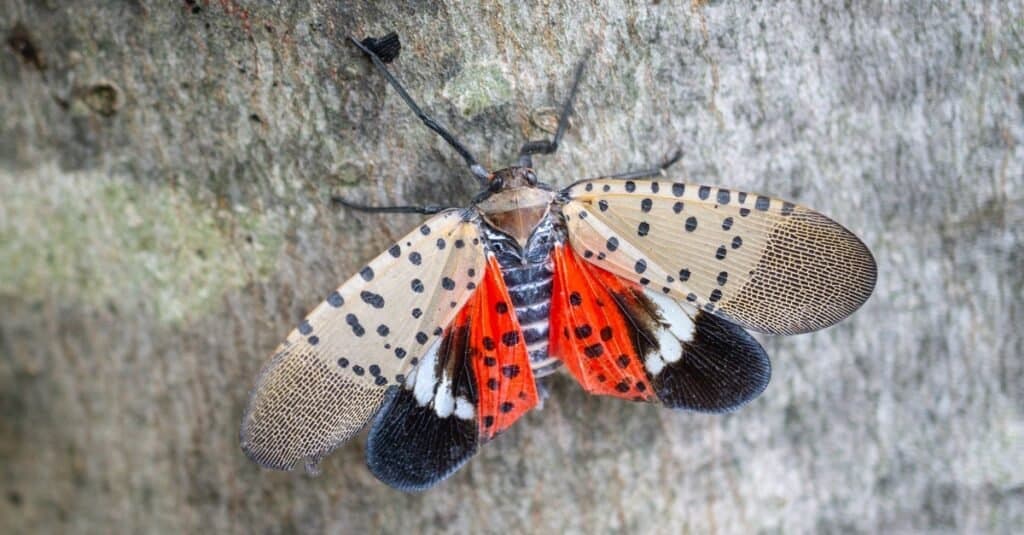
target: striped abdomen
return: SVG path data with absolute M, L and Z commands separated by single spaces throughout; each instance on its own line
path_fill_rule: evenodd
M 552 218 L 548 217 L 540 223 L 528 241 L 525 248 L 520 248 L 517 243 L 506 234 L 485 230 L 491 250 L 496 254 L 528 350 L 531 364 L 535 376 L 540 377 L 551 373 L 560 365 L 560 361 L 551 358 L 548 352 L 549 315 L 551 306 L 553 267 L 551 256 L 552 247 L 558 239 L 558 234 L 553 225 Z
M 550 260 L 542 263 L 522 266 L 507 267 L 502 271 L 527 347 L 532 365 L 540 364 L 548 358 L 548 338 L 549 324 L 548 319 L 551 301 L 552 275 Z

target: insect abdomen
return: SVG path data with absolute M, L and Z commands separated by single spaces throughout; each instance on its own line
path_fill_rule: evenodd
M 549 327 L 548 318 L 550 310 L 552 279 L 552 274 L 550 260 L 542 263 L 503 267 L 503 276 L 529 352 L 531 363 L 540 363 L 548 358 L 548 333 Z

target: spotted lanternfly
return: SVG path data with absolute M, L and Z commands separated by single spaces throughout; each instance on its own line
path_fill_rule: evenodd
M 860 307 L 875 288 L 876 266 L 870 251 L 853 233 L 816 211 L 768 196 L 673 181 L 664 175 L 678 155 L 654 169 L 584 180 L 557 191 L 539 181 L 532 168 L 532 155 L 554 153 L 564 133 L 584 64 L 578 66 L 553 139 L 525 143 L 517 165 L 490 173 L 450 133 L 422 112 L 384 65 L 379 55 L 397 56 L 397 36 L 382 40 L 351 41 L 369 57 L 407 104 L 463 157 L 483 189 L 468 208 L 367 207 L 336 199 L 351 209 L 379 212 L 412 212 L 432 215 L 334 291 L 291 333 L 259 375 L 241 425 L 241 447 L 251 459 L 266 467 L 288 470 L 303 462 L 308 468 L 370 423 L 366 453 L 369 469 L 384 482 L 401 490 L 423 490 L 443 480 L 539 402 L 537 380 L 564 367 L 588 392 L 702 412 L 730 412 L 760 395 L 770 379 L 770 362 L 764 350 L 745 329 L 770 334 L 799 334 L 834 325 Z

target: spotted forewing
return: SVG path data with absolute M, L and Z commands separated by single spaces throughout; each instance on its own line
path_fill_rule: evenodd
M 468 301 L 485 272 L 485 251 L 477 225 L 465 221 L 460 210 L 451 210 L 431 218 L 394 244 L 343 284 L 305 318 L 278 349 L 259 376 L 243 420 L 241 434 L 242 447 L 254 461 L 271 468 L 290 469 L 298 462 L 313 463 L 364 427 L 380 408 L 387 388 L 401 384 Z
M 798 334 L 825 328 L 848 316 L 866 300 L 875 285 L 876 267 L 869 250 L 853 233 L 817 212 L 779 199 L 721 188 L 652 180 L 628 181 L 598 180 L 581 182 L 567 189 L 568 201 L 563 208 L 571 244 L 583 257 L 603 270 L 753 330 L 773 334 Z

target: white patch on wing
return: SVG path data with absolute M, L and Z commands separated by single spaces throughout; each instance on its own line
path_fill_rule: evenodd
M 653 351 L 645 357 L 644 365 L 646 369 L 652 376 L 656 376 L 661 372 L 665 365 L 665 363 L 662 359 L 660 353 L 657 351 Z
M 455 398 L 455 406 L 454 413 L 456 417 L 465 420 L 472 420 L 475 415 L 474 405 L 462 396 Z
M 443 373 L 441 382 L 436 391 L 433 402 L 433 406 L 435 411 L 440 418 L 445 418 L 451 415 L 455 408 L 455 400 L 452 391 L 452 385 L 450 377 Z
M 443 372 L 439 378 L 436 374 L 438 354 L 442 339 L 438 339 L 430 347 L 420 364 L 411 371 L 405 383 L 405 387 L 411 390 L 416 401 L 419 406 L 431 406 L 439 418 L 446 418 L 452 415 L 464 420 L 472 420 L 475 416 L 475 409 L 472 403 L 463 397 L 454 395 L 451 378 Z
M 692 341 L 695 331 L 695 325 L 689 314 L 686 313 L 678 302 L 667 296 L 661 293 L 645 289 L 644 292 L 646 297 L 653 301 L 658 308 L 663 323 L 666 324 L 674 336 L 679 340 L 685 342 Z
M 682 346 L 680 341 L 669 329 L 661 328 L 657 333 L 661 357 L 666 363 L 673 363 L 679 360 L 682 355 Z
M 425 406 L 433 399 L 435 392 L 438 380 L 435 374 L 437 359 L 437 355 L 442 339 L 438 339 L 430 348 L 418 365 L 417 370 L 415 383 L 413 387 L 413 393 L 417 403 L 421 406 Z
M 658 345 L 658 349 L 645 356 L 644 363 L 645 367 L 650 374 L 657 375 L 667 365 L 678 361 L 682 355 L 682 346 L 680 341 L 676 337 L 674 333 L 667 328 L 663 327 L 657 330 L 656 335 Z

